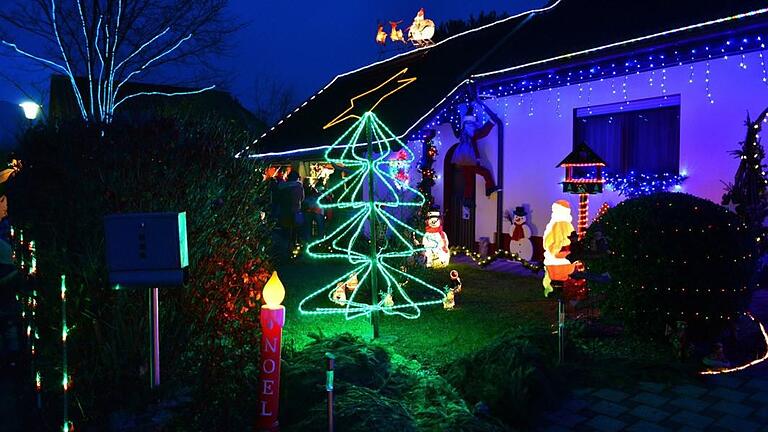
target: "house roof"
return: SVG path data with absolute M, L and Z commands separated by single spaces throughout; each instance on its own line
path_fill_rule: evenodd
M 714 32 L 722 32 L 734 26 L 732 17 L 742 15 L 742 22 L 767 19 L 768 9 L 764 0 L 745 0 L 726 2 L 719 0 L 553 0 L 545 7 L 515 16 L 451 37 L 432 46 L 413 50 L 338 76 L 247 148 L 241 155 L 282 155 L 299 149 L 316 150 L 332 144 L 353 121 L 348 121 L 326 128 L 322 128 L 349 107 L 351 99 L 377 86 L 406 69 L 405 77 L 416 77 L 415 81 L 377 103 L 376 112 L 397 136 L 403 137 L 432 114 L 437 106 L 457 94 L 457 90 L 470 81 L 491 80 L 512 74 L 522 74 L 534 69 L 552 68 L 579 58 L 631 50 L 650 44 L 669 43 Z M 355 109 L 364 110 L 375 104 L 386 88 L 355 101 Z
M 582 142 L 576 145 L 573 151 L 566 156 L 556 167 L 571 166 L 604 166 L 606 165 L 605 161 L 594 152 L 587 144 Z
M 134 119 L 136 115 L 148 110 L 160 109 L 183 113 L 195 117 L 204 118 L 213 113 L 222 118 L 236 121 L 255 131 L 262 132 L 265 128 L 264 122 L 258 119 L 228 92 L 215 89 L 199 93 L 173 97 L 158 95 L 145 95 L 127 100 L 116 112 L 117 117 L 124 116 Z M 63 119 L 80 118 L 79 109 L 68 78 L 62 75 L 52 75 L 50 80 L 49 117 Z M 195 89 L 183 87 L 135 82 L 127 82 L 121 93 L 128 95 L 143 92 L 151 92 L 172 94 L 188 92 Z M 88 87 L 88 78 L 77 77 L 76 83 L 82 94 L 86 94 Z

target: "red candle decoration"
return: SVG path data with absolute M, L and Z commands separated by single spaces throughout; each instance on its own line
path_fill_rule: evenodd
M 260 353 L 259 396 L 259 403 L 257 409 L 256 431 L 279 431 L 278 415 L 279 405 L 280 371 L 282 330 L 285 320 L 285 308 L 281 304 L 285 295 L 285 290 L 276 272 L 273 272 L 263 290 L 263 298 L 266 304 L 261 308 L 260 317 L 262 336 Z

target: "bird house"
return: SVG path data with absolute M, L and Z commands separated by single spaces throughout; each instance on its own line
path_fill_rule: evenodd
M 563 187 L 563 192 L 573 194 L 595 194 L 602 193 L 605 181 L 602 177 L 602 171 L 606 164 L 586 143 L 581 143 L 556 166 L 565 168 L 565 179 L 562 183 Z

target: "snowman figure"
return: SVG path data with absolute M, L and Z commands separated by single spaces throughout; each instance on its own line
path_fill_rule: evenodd
M 512 225 L 511 237 L 509 248 L 510 254 L 515 254 L 519 257 L 527 261 L 531 261 L 533 254 L 533 247 L 530 239 L 531 235 L 531 231 L 527 223 L 527 214 L 523 206 L 517 206 L 512 214 L 508 214 L 507 217 L 510 221 Z
M 431 268 L 440 268 L 448 265 L 450 259 L 449 242 L 447 236 L 443 230 L 439 210 L 433 209 L 427 215 L 426 227 L 424 236 L 422 240 L 422 244 L 425 249 L 426 267 Z

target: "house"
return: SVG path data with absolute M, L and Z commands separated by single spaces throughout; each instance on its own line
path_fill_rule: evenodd
M 749 112 L 754 118 L 768 106 L 768 75 L 764 50 L 768 31 L 768 3 L 756 0 L 729 2 L 713 0 L 555 0 L 535 11 L 520 14 L 337 76 L 237 156 L 305 167 L 322 159 L 322 153 L 345 129 L 344 124 L 323 128 L 350 105 L 350 100 L 401 73 L 416 80 L 376 104 L 375 113 L 421 158 L 425 131 L 435 130 L 438 155 L 434 165 L 439 177 L 431 192 L 444 212 L 446 229 L 453 243 L 473 248 L 483 236 L 504 249 L 510 227 L 503 214 L 521 205 L 527 209 L 533 236 L 542 235 L 553 200 L 568 199 L 576 209 L 579 196 L 563 194 L 564 171 L 555 166 L 579 144 L 585 143 L 604 161 L 607 178 L 622 179 L 634 172 L 654 178 L 671 178 L 673 188 L 719 202 L 723 193 L 723 182 L 731 182 L 739 162 L 730 154 L 746 136 L 744 122 Z M 504 190 L 487 198 L 482 180 L 477 179 L 470 203 L 462 198 L 461 167 L 451 163 L 461 122 L 470 105 L 482 120 L 494 123 L 494 130 L 478 143 L 483 158 Z M 602 202 L 616 203 L 625 198 L 608 189 L 591 197 L 590 220 Z M 414 165 L 411 177 L 420 178 Z

